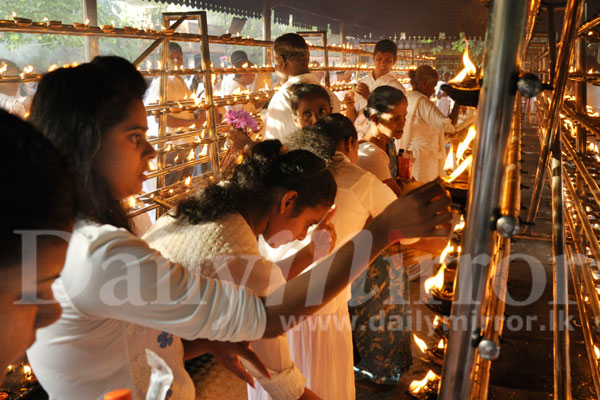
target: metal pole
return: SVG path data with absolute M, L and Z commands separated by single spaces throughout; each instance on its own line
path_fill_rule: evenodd
M 571 374 L 569 350 L 568 287 L 568 267 L 565 262 L 564 220 L 561 147 L 561 141 L 558 137 L 552 147 L 551 170 L 552 210 L 553 271 L 553 326 L 554 348 L 554 398 L 560 400 L 571 400 Z
M 214 100 L 213 96 L 212 75 L 212 71 L 210 57 L 207 17 L 206 12 L 201 12 L 199 16 L 199 26 L 202 31 L 201 53 L 202 55 L 202 66 L 204 73 L 205 95 L 207 104 L 209 105 L 207 112 L 207 129 L 209 133 L 209 137 L 212 141 L 210 155 L 213 173 L 216 180 L 220 177 L 219 156 L 219 148 L 218 137 L 216 129 L 216 125 L 217 121 L 216 117 Z
M 588 360 L 590 364 L 590 369 L 593 380 L 596 393 L 596 398 L 600 400 L 600 389 L 599 364 L 595 354 L 592 333 L 588 318 L 585 302 L 581 292 L 581 287 L 582 283 L 580 273 L 581 275 L 581 270 L 585 264 L 578 264 L 575 260 L 572 249 L 567 246 L 567 252 L 569 256 L 569 260 L 571 265 L 571 274 L 573 278 L 575 288 L 575 292 L 584 338 L 584 342 L 586 347 Z
M 583 76 L 586 72 L 586 38 L 584 34 L 583 36 L 578 36 L 575 51 L 575 63 L 576 71 Z M 577 114 L 582 115 L 586 115 L 587 96 L 587 83 L 584 81 L 576 81 L 576 90 L 575 109 Z M 576 135 L 576 149 L 577 153 L 582 154 L 586 153 L 587 137 L 587 132 L 581 125 L 577 124 L 575 129 Z M 585 192 L 584 182 L 580 174 L 577 174 L 576 181 L 577 192 L 583 196 Z M 587 11 L 587 4 L 584 4 L 579 24 L 581 25 L 585 23 Z
M 548 41 L 549 45 L 550 65 L 550 81 L 553 83 L 555 79 L 556 75 L 556 33 L 554 25 L 554 6 L 548 4 L 543 6 L 547 8 L 548 28 Z
M 475 357 L 475 350 L 472 335 L 480 331 L 479 319 L 489 267 L 489 257 L 492 253 L 495 235 L 490 222 L 495 220 L 495 212 L 500 202 L 503 172 L 502 166 L 509 137 L 516 89 L 513 81 L 518 71 L 516 62 L 524 36 L 525 20 L 527 12 L 527 3 L 520 0 L 493 1 L 488 24 L 486 53 L 484 59 L 484 80 L 480 95 L 477 125 L 478 136 L 475 141 L 473 165 L 469 189 L 468 210 L 463 246 L 463 253 L 459 261 L 455 295 L 452 307 L 452 319 L 463 324 L 451 327 L 448 348 L 443 367 L 439 399 L 446 400 L 470 399 L 472 388 L 471 374 Z M 488 260 L 476 261 L 475 257 L 487 257 Z
M 564 94 L 568 77 L 569 63 L 572 53 L 574 40 L 577 30 L 576 24 L 579 19 L 579 14 L 582 9 L 581 0 L 569 0 L 566 8 L 562 39 L 563 45 L 560 47 L 557 68 L 557 74 L 551 99 L 550 106 L 550 110 L 535 178 L 532 197 L 530 202 L 527 220 L 532 223 L 535 219 L 541 198 L 545 169 L 548 164 L 550 153 L 550 149 L 556 138 L 557 127 L 560 123 L 559 116 L 563 101 Z
M 163 40 L 161 51 L 161 71 L 169 71 L 169 47 L 170 39 Z M 168 81 L 169 77 L 165 75 L 160 76 L 159 104 L 166 104 L 168 97 Z M 158 123 L 159 127 L 158 132 L 158 137 L 162 138 L 166 137 L 167 131 L 167 122 L 168 114 L 164 112 L 160 114 Z M 157 156 L 157 166 L 158 170 L 162 170 L 164 168 L 166 160 L 166 153 L 160 152 Z M 166 180 L 166 175 L 157 176 L 157 187 L 161 187 L 165 186 Z M 165 29 L 169 27 L 169 22 L 163 14 L 163 19 L 162 24 Z M 159 217 L 163 209 L 159 207 L 157 210 L 157 217 Z
M 90 26 L 98 26 L 97 9 L 97 0 L 82 0 L 83 4 L 83 16 L 84 20 L 87 20 Z M 91 61 L 95 57 L 99 55 L 99 46 L 98 37 L 93 37 L 85 36 L 85 54 L 86 60 Z

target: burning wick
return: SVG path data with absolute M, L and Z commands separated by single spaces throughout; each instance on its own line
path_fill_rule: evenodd
M 465 50 L 463 54 L 463 61 L 464 67 L 454 78 L 449 81 L 449 83 L 459 83 L 465 80 L 466 76 L 471 76 L 476 74 L 477 70 L 475 66 L 472 62 L 469 57 L 469 46 L 468 41 L 465 36 L 464 38 L 466 45 Z
M 415 380 L 410 383 L 409 388 L 409 393 L 414 394 L 418 394 L 422 392 L 427 388 L 428 388 L 430 384 L 435 382 L 441 378 L 431 370 L 429 370 L 424 379 L 420 380 Z
M 597 359 L 600 359 L 600 350 L 595 344 L 594 346 L 594 352 Z
M 421 339 L 415 334 L 413 332 L 413 338 L 415 342 L 419 348 L 421 352 L 425 353 L 427 351 L 428 347 L 425 342 Z
M 1 66 L 0 67 L 0 75 L 2 75 L 6 72 L 8 65 L 7 63 L 3 62 Z
M 189 176 L 185 179 L 184 184 L 187 186 L 189 186 L 191 182 L 191 176 Z
M 29 381 L 33 379 L 33 375 L 31 367 L 28 365 L 24 365 L 23 368 L 23 372 L 25 376 L 25 378 Z
M 459 176 L 471 165 L 472 161 L 472 155 L 469 155 L 456 169 L 451 175 L 443 179 L 448 183 L 454 181 Z
M 28 74 L 31 74 L 33 71 L 33 66 L 29 65 L 25 67 L 20 75 L 22 79 L 23 78 Z
M 195 150 L 191 149 L 186 159 L 187 161 L 191 161 L 195 159 L 195 156 L 194 151 Z

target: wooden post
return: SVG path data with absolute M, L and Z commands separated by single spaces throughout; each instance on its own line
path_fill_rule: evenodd
M 270 4 L 270 0 L 263 0 L 263 40 L 271 40 L 271 18 L 272 12 Z M 271 49 L 267 47 L 264 47 L 264 61 L 265 65 L 270 65 L 272 61 L 271 58 Z

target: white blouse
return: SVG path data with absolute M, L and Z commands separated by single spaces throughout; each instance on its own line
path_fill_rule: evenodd
M 172 260 L 179 263 L 183 266 L 208 277 L 231 282 L 250 288 L 260 296 L 265 296 L 286 282 L 278 265 L 261 256 L 258 250 L 257 240 L 251 228 L 239 213 L 227 215 L 214 222 L 208 222 L 195 225 L 179 221 L 167 214 L 160 218 L 144 237 L 150 245 Z M 296 399 L 302 395 L 306 382 L 303 376 L 291 360 L 286 335 L 275 338 L 255 341 L 251 346 L 268 368 L 272 376 L 271 381 L 262 375 L 250 364 L 244 363 L 258 382 L 255 389 L 248 387 L 250 399 L 260 399 L 289 400 Z
M 333 158 L 334 163 L 331 170 L 337 185 L 337 191 L 335 199 L 337 210 L 331 221 L 335 228 L 337 239 L 335 249 L 339 248 L 362 230 L 369 218 L 378 216 L 383 210 L 397 198 L 391 189 L 371 173 L 354 164 L 341 152 L 336 152 Z M 342 293 L 320 310 L 317 314 L 333 314 L 350 300 L 351 296 L 349 285 Z
M 35 374 L 52 399 L 101 399 L 106 392 L 119 388 L 129 388 L 134 394 L 134 399 L 143 399 L 148 382 L 135 381 L 143 375 L 143 361 L 139 357 L 140 348 L 139 337 L 152 338 L 165 352 L 181 358 L 184 352 L 173 339 L 173 334 L 190 340 L 198 338 L 225 341 L 257 340 L 263 336 L 266 324 L 266 311 L 262 301 L 251 290 L 228 283 L 205 278 L 170 261 L 128 231 L 108 225 L 100 225 L 80 219 L 76 224 L 68 248 L 65 265 L 60 277 L 52 286 L 53 292 L 63 311 L 60 319 L 50 326 L 37 330 L 37 340 L 27 353 Z M 193 386 L 188 375 L 179 374 L 173 385 L 174 398 L 193 399 Z
M 401 83 L 399 82 L 395 72 L 391 71 L 390 72 L 375 79 L 372 72 L 370 72 L 364 77 L 359 80 L 359 82 L 366 84 L 370 92 L 371 92 L 378 87 L 383 86 L 390 86 L 396 88 L 404 93 L 404 89 Z M 358 94 L 355 94 L 355 108 L 358 114 L 355 123 L 359 138 L 361 138 L 369 131 L 371 125 L 368 119 L 364 115 L 362 111 L 366 107 L 368 102 L 365 98 Z
M 386 151 L 383 150 L 372 142 L 362 142 L 359 144 L 358 159 L 357 164 L 358 166 L 374 175 L 382 182 L 392 178 L 389 165 L 390 161 L 389 157 Z

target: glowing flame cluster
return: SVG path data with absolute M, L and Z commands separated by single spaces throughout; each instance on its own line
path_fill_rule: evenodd
M 420 338 L 415 334 L 413 332 L 413 339 L 418 347 L 419 347 L 420 351 L 424 353 L 427 351 L 428 347 L 425 342 L 425 341 Z
M 409 388 L 409 393 L 413 394 L 417 394 L 423 392 L 429 384 L 437 381 L 441 378 L 431 370 L 429 370 L 425 377 L 421 380 L 415 380 L 410 383 Z
M 465 160 L 464 155 L 466 151 L 470 146 L 476 136 L 476 132 L 475 125 L 470 125 L 467 135 L 463 141 L 459 143 L 455 156 L 454 154 L 452 148 L 445 161 L 444 170 L 452 170 L 455 164 L 455 160 L 460 163 L 450 175 L 444 179 L 448 182 L 452 182 L 466 170 L 472 164 L 472 155 L 469 155 Z
M 469 56 L 469 45 L 467 40 L 465 36 L 466 47 L 463 56 L 463 62 L 464 68 L 453 78 L 448 83 L 458 83 L 464 81 L 467 76 L 472 76 L 476 75 L 477 71 L 476 67 L 471 60 Z
M 439 259 L 441 265 L 437 273 L 433 276 L 429 278 L 424 281 L 424 288 L 427 293 L 431 293 L 432 290 L 435 289 L 439 291 L 443 288 L 444 282 L 444 273 L 446 269 L 445 261 L 446 257 L 450 252 L 454 251 L 454 247 L 449 242 L 445 248 L 442 252 Z
M 451 182 L 455 180 L 459 176 L 469 167 L 471 166 L 473 157 L 472 155 L 469 155 L 452 173 L 451 175 L 445 178 L 446 183 L 447 182 Z

